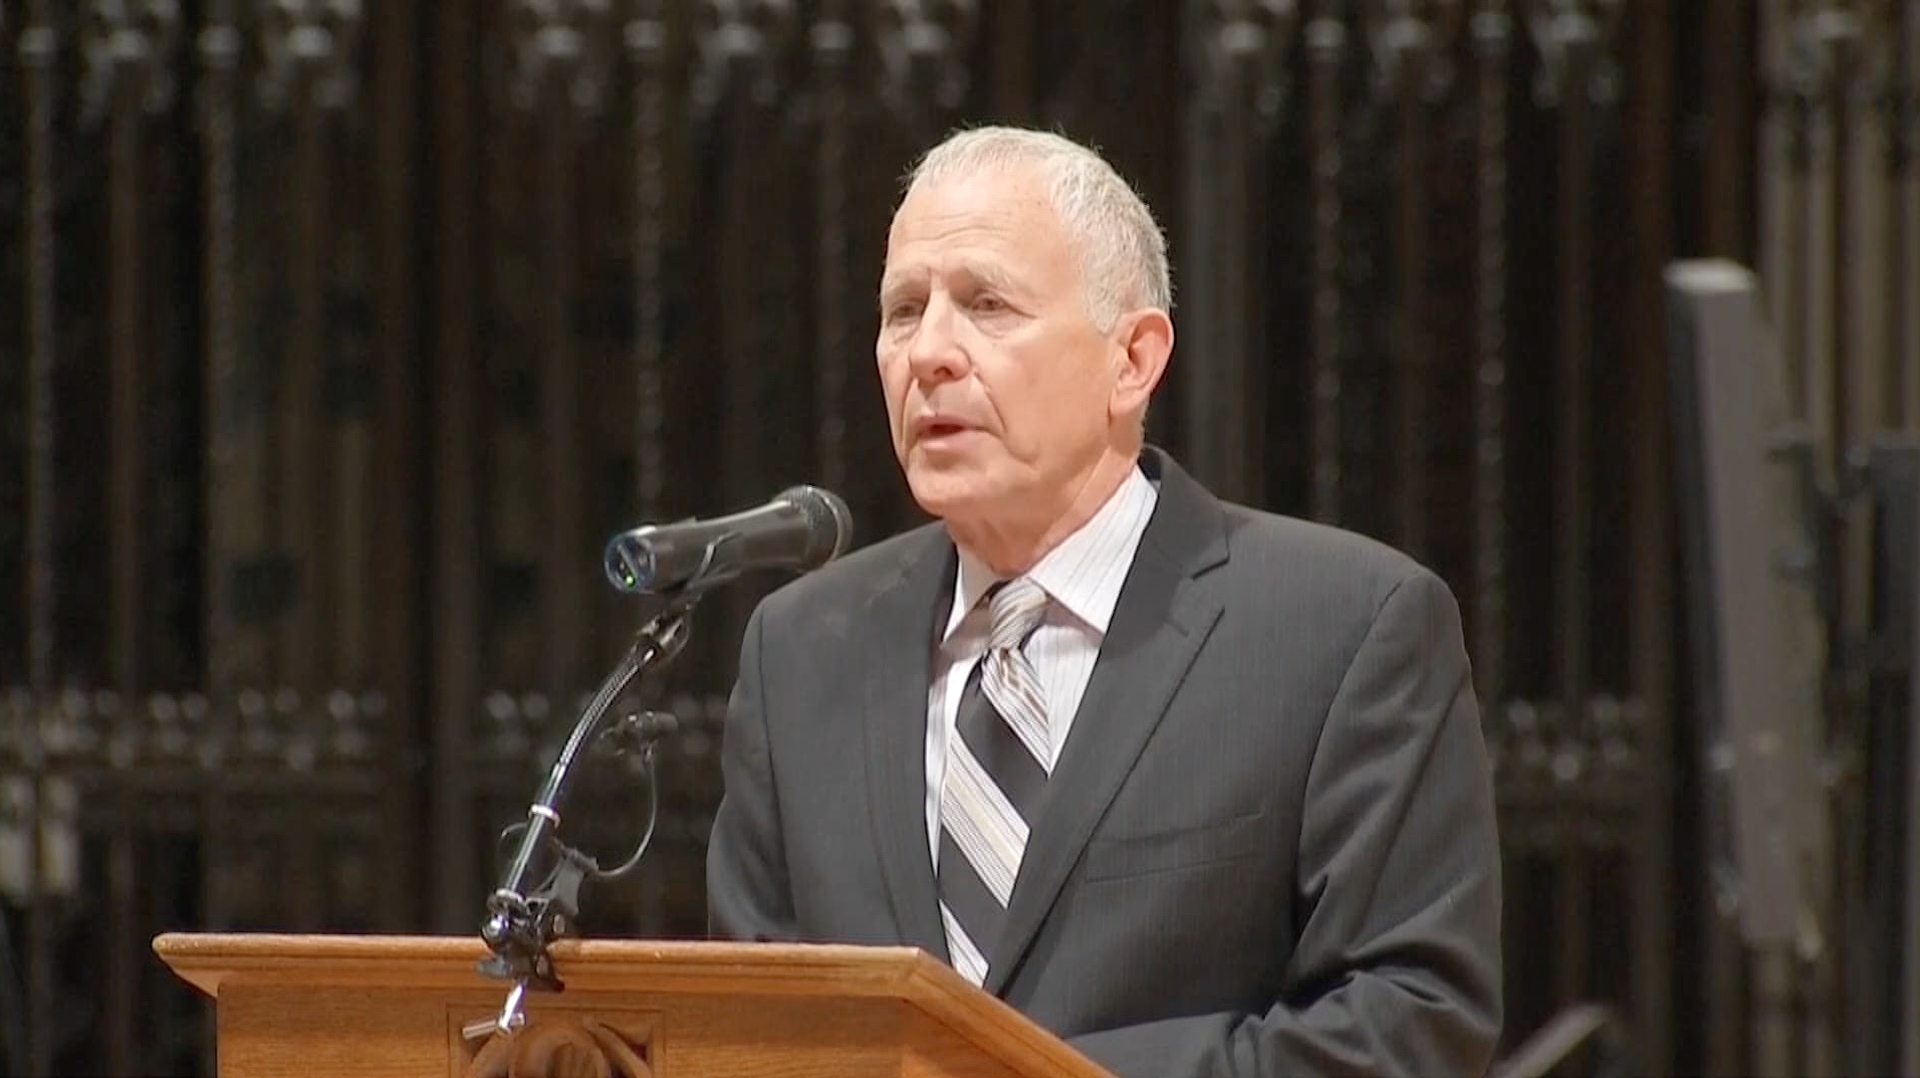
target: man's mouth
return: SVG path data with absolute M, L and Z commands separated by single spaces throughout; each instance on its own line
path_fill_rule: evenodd
M 920 420 L 916 425 L 916 437 L 923 441 L 944 439 L 960 435 L 976 429 L 973 425 L 956 418 L 938 416 Z

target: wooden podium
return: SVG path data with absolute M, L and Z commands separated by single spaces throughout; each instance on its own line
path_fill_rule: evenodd
M 486 949 L 477 938 L 167 933 L 155 939 L 154 950 L 176 973 L 216 1001 L 218 1075 L 225 1078 L 325 1075 L 331 1078 L 859 1078 L 866 1076 L 1111 1078 L 1108 1073 L 1006 1004 L 967 983 L 949 967 L 915 948 L 604 940 L 562 941 L 551 948 L 564 992 L 525 994 L 526 1023 L 508 1037 L 492 1029 L 511 986 L 476 971 Z

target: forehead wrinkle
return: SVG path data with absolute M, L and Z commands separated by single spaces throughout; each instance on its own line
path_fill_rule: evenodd
M 1071 239 L 1061 234 L 1061 225 L 1042 177 L 1023 169 L 992 168 L 915 187 L 905 198 L 891 222 L 879 294 L 884 298 L 913 286 L 924 286 L 929 277 L 959 273 L 986 287 L 1031 298 L 1047 290 L 1047 282 L 1056 271 L 1078 282 L 1083 274 Z
M 1009 270 L 1001 259 L 981 256 L 966 252 L 958 252 L 935 260 L 942 275 L 958 275 L 997 290 L 1015 292 L 1028 290 L 1022 283 L 1020 275 Z M 935 274 L 935 265 L 926 260 L 915 260 L 902 267 L 888 269 L 882 277 L 880 292 L 882 296 L 891 295 L 913 285 L 919 285 Z

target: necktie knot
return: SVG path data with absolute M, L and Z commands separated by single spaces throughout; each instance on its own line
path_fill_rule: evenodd
M 991 621 L 988 649 L 1018 649 L 1038 625 L 1049 601 L 1046 591 L 1029 578 L 1019 577 L 996 587 L 991 594 L 989 610 Z

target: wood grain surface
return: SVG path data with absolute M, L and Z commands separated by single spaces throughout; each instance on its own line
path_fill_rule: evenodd
M 890 1075 L 1014 1078 L 1025 1075 L 1099 1078 L 1106 1073 L 1012 1008 L 962 980 L 952 969 L 915 948 L 626 940 L 575 940 L 552 948 L 565 991 L 526 997 L 527 1031 L 598 1021 L 643 1043 L 653 1076 L 726 1075 L 735 1078 L 855 1078 Z M 454 937 L 245 934 L 167 934 L 154 939 L 154 950 L 176 973 L 217 1001 L 220 1078 L 325 1074 L 339 1078 L 464 1077 L 488 1042 L 463 1038 L 462 1029 L 498 1014 L 508 986 L 477 972 L 486 950 L 478 940 Z M 583 1066 L 564 1073 L 614 1073 Z

